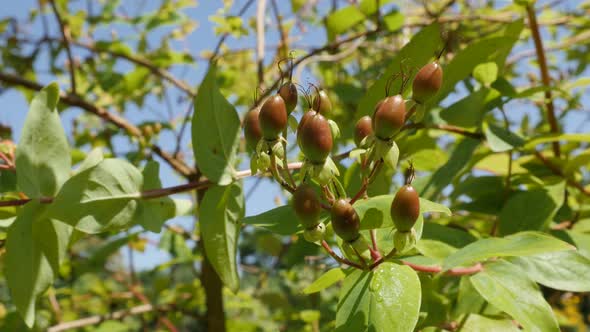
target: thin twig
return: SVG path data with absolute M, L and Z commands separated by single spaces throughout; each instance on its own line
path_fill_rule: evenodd
M 71 35 L 70 37 L 69 27 L 64 24 L 64 22 L 59 13 L 55 0 L 50 0 L 49 2 L 55 15 L 59 25 L 62 36 L 64 40 L 64 44 L 69 63 L 69 69 L 71 85 L 72 94 L 77 95 L 76 83 L 75 70 L 75 64 L 73 56 L 70 45 L 71 41 Z
M 535 151 L 535 156 L 548 168 L 555 174 L 566 179 L 567 183 L 581 191 L 585 196 L 590 196 L 590 190 L 585 188 L 585 186 L 571 179 L 564 174 L 561 168 L 555 165 L 538 151 Z
M 69 330 L 82 328 L 87 326 L 96 325 L 102 322 L 110 320 L 121 320 L 128 316 L 139 315 L 155 311 L 168 311 L 172 308 L 168 305 L 164 305 L 156 307 L 150 304 L 144 304 L 142 305 L 136 306 L 129 309 L 115 311 L 104 315 L 97 315 L 62 323 L 49 327 L 47 331 L 50 332 L 60 332 Z
M 345 258 L 341 257 L 335 253 L 329 245 L 324 239 L 321 244 L 324 249 L 328 252 L 328 254 L 341 264 L 348 265 L 354 267 L 358 269 L 364 270 L 365 268 L 362 266 Z
M 215 48 L 211 57 L 211 61 L 214 61 L 218 56 L 221 49 L 221 47 L 229 35 L 229 32 L 223 34 L 221 38 L 219 40 Z M 244 5 L 239 11 L 237 15 L 238 16 L 242 16 L 254 2 L 254 0 L 248 0 Z
M 62 92 L 60 95 L 60 101 L 65 104 L 71 106 L 78 107 L 97 116 L 106 121 L 125 131 L 129 134 L 140 139 L 144 139 L 142 132 L 138 127 L 129 122 L 124 118 L 116 114 L 109 112 L 105 109 L 89 102 L 77 95 L 70 93 Z M 197 172 L 188 166 L 181 160 L 171 156 L 156 145 L 152 145 L 150 149 L 168 163 L 171 167 L 184 176 L 188 178 L 193 176 Z M 0 81 L 8 84 L 21 86 L 28 89 L 38 91 L 44 87 L 37 82 L 28 80 L 20 76 L 3 72 L 0 72 Z
M 550 79 L 544 48 L 537 21 L 536 14 L 532 5 L 528 5 L 526 8 L 530 27 L 535 46 L 543 85 L 547 88 L 551 87 L 551 77 Z M 555 133 L 559 133 L 559 129 L 557 121 L 552 97 L 552 93 L 550 89 L 546 89 L 545 92 L 545 104 L 547 112 L 547 119 L 551 128 L 551 132 Z M 552 143 L 554 155 L 558 158 L 560 155 L 560 146 L 558 140 Z
M 264 60 L 265 54 L 264 50 L 265 40 L 265 22 L 266 4 L 266 0 L 258 0 L 257 6 L 256 25 L 256 58 L 257 66 L 258 88 L 262 88 L 264 84 Z
M 277 49 L 277 53 L 279 54 L 279 57 L 283 58 L 287 56 L 286 52 L 287 52 L 289 46 L 286 33 L 283 25 L 282 18 L 280 14 L 276 0 L 271 0 L 271 6 L 278 26 L 280 37 L 280 43 Z
M 216 184 L 208 179 L 204 179 L 199 181 L 194 181 L 184 184 L 165 188 L 148 190 L 129 196 L 132 199 L 152 199 L 159 198 L 185 192 L 204 189 Z M 22 198 L 24 199 L 0 201 L 0 207 L 13 206 L 21 206 L 33 200 L 28 198 Z M 234 179 L 236 180 L 252 176 L 251 170 L 247 169 L 234 173 Z M 302 168 L 302 162 L 294 162 L 288 164 L 288 168 L 292 170 Z M 44 197 L 40 199 L 40 203 L 47 204 L 52 203 L 54 199 L 53 197 Z M 287 191 L 291 191 L 295 190 L 285 183 Z

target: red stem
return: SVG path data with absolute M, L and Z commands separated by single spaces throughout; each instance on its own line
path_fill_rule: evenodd
M 365 268 L 358 264 L 350 261 L 344 258 L 339 256 L 336 254 L 325 240 L 322 240 L 322 246 L 328 253 L 331 256 L 337 261 L 342 264 L 348 265 L 354 267 L 358 269 L 365 270 Z

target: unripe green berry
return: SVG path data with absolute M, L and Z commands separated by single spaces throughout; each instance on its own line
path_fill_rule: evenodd
M 310 242 L 317 242 L 323 240 L 323 239 L 325 232 L 325 226 L 323 223 L 319 223 L 314 227 L 307 229 L 305 229 L 303 233 L 305 240 L 309 241 Z
M 413 248 L 417 242 L 416 237 L 416 231 L 412 228 L 409 232 L 404 232 L 396 230 L 393 236 L 394 238 L 394 246 L 398 253 L 402 254 Z

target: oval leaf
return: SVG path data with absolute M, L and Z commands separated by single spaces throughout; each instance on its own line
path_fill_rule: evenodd
M 331 286 L 335 283 L 345 278 L 346 276 L 342 269 L 338 268 L 333 268 L 323 274 L 310 285 L 303 290 L 303 294 L 310 294 L 318 292 Z
M 444 263 L 443 268 L 445 270 L 458 266 L 470 264 L 490 258 L 495 257 L 520 256 L 526 256 L 557 251 L 571 250 L 576 248 L 571 245 L 554 237 L 538 232 L 523 232 L 500 238 L 493 238 L 481 239 L 464 247 L 447 258 Z
M 559 327 L 551 307 L 545 300 L 537 285 L 526 276 L 525 272 L 514 265 L 505 261 L 498 261 L 490 264 L 486 265 L 484 271 L 470 277 L 472 284 L 483 297 L 494 306 L 509 314 L 521 324 L 526 331 L 560 331 Z
M 524 257 L 518 257 L 510 258 L 510 262 L 514 263 L 524 270 L 529 277 L 535 281 L 541 284 L 554 289 L 576 292 L 586 292 L 590 291 L 590 259 L 582 255 L 576 251 L 564 251 Z
M 235 171 L 233 166 L 238 146 L 240 129 L 240 119 L 235 109 L 220 92 L 216 82 L 216 65 L 211 65 L 209 71 L 201 84 L 197 95 L 194 101 L 195 112 L 192 121 L 192 144 L 195 158 L 199 168 L 207 178 L 220 185 L 226 185 L 232 182 L 232 177 Z
M 336 331 L 383 331 L 412 332 L 418 320 L 421 300 L 421 288 L 420 281 L 415 271 L 406 266 L 389 263 L 383 263 L 374 271 L 369 272 L 357 270 L 345 278 L 340 294 L 336 317 Z
M 71 166 L 71 160 L 68 142 L 56 108 L 59 97 L 59 88 L 57 83 L 52 83 L 40 91 L 33 99 L 23 127 L 21 136 L 16 153 L 16 162 L 17 184 L 19 190 L 25 193 L 28 197 L 37 198 L 44 196 L 50 197 L 55 195 L 64 182 L 68 179 Z
M 132 165 L 126 161 L 115 159 L 105 159 L 96 165 L 76 174 L 66 182 L 56 197 L 48 212 L 50 217 L 66 223 L 85 233 L 98 233 L 110 230 L 116 230 L 132 225 L 138 204 L 142 182 L 142 174 Z
M 216 186 L 208 189 L 201 203 L 200 210 L 200 219 L 201 237 L 204 242 L 205 252 L 213 267 L 225 285 L 235 293 L 239 288 L 239 279 L 237 271 L 236 255 L 237 251 L 237 241 L 239 236 L 240 226 L 240 222 L 244 213 L 244 197 L 240 183 L 234 183 L 228 186 Z

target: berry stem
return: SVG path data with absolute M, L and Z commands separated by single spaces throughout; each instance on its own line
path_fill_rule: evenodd
M 283 188 L 291 193 L 295 193 L 295 188 L 291 187 L 283 178 L 278 171 L 276 163 L 275 156 L 271 154 L 270 159 L 271 157 L 271 164 L 270 169 L 272 174 L 275 179 Z M 288 168 L 287 166 L 287 170 L 288 172 Z
M 324 249 L 328 252 L 328 254 L 341 264 L 347 265 L 363 270 L 366 268 L 356 263 L 350 261 L 345 258 L 341 257 L 335 253 L 329 245 L 324 239 L 321 244 Z
M 372 249 L 377 252 L 378 252 L 378 246 L 376 236 L 376 229 L 372 229 L 371 228 L 370 233 L 372 244 Z
M 326 185 L 322 185 L 321 187 L 324 197 L 329 203 L 331 205 L 334 203 L 335 199 L 328 186 Z
M 288 167 L 287 149 L 286 145 L 287 135 L 288 135 L 287 128 L 285 128 L 283 132 L 283 137 L 282 144 L 284 153 L 283 162 L 283 167 L 284 171 L 287 175 L 288 180 L 292 187 L 296 189 L 297 186 L 295 181 Z
M 376 176 L 381 168 L 383 164 L 382 160 L 377 160 L 374 164 L 372 169 L 368 177 L 363 179 L 362 185 L 358 192 L 354 195 L 350 202 L 350 205 L 354 203 L 358 200 L 365 194 L 369 184 L 370 184 L 375 180 Z
M 406 114 L 405 120 L 406 122 L 415 114 L 418 103 L 414 103 L 412 107 L 410 109 Z
M 357 256 L 361 262 L 362 264 L 362 268 L 365 269 L 368 267 L 366 260 L 365 260 L 355 247 L 351 246 Z

